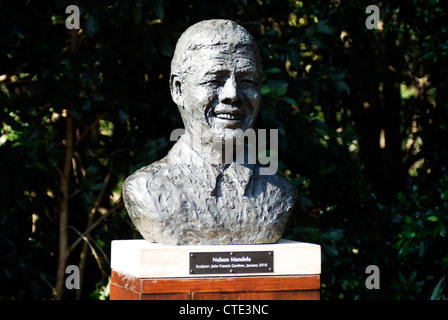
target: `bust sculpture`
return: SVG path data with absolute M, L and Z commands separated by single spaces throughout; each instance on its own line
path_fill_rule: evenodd
M 172 97 L 180 112 L 185 128 L 185 132 L 164 158 L 138 170 L 125 180 L 122 191 L 125 205 L 131 219 L 144 238 L 149 241 L 167 245 L 243 244 L 276 243 L 282 236 L 286 223 L 295 203 L 297 190 L 289 181 L 279 174 L 266 175 L 260 174 L 261 164 L 244 161 L 224 163 L 223 159 L 225 151 L 233 151 L 235 144 L 224 142 L 234 140 L 243 131 L 252 128 L 260 108 L 261 69 L 257 44 L 249 32 L 235 22 L 227 20 L 207 20 L 195 24 L 187 29 L 178 40 L 171 65 L 170 86 Z

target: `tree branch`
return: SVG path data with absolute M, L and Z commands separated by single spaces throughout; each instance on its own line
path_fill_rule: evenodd
M 94 218 L 102 201 L 111 177 L 111 171 L 109 171 L 106 176 L 103 182 L 104 186 L 97 197 L 93 206 L 89 213 L 87 221 L 86 230 L 89 230 L 94 221 Z M 80 288 L 76 293 L 76 299 L 80 299 L 82 291 L 82 285 L 86 261 L 87 257 L 88 247 L 91 243 L 85 242 L 84 243 L 81 251 L 79 264 L 80 276 L 80 284 L 81 284 Z M 91 232 L 87 232 L 82 236 L 88 238 Z
M 100 120 L 104 118 L 108 113 L 106 112 L 98 116 L 96 120 L 91 123 L 79 136 L 77 140 L 75 145 L 78 146 L 79 144 L 87 134 L 94 126 L 98 124 Z
M 72 163 L 73 147 L 73 119 L 71 114 L 67 111 L 66 121 L 65 144 L 65 157 L 60 183 L 60 188 L 64 199 L 61 202 L 59 214 L 59 253 L 55 292 L 55 299 L 59 301 L 62 297 L 64 289 L 66 262 L 69 254 L 68 245 L 68 216 L 69 182 Z
M 92 231 L 106 218 L 111 214 L 115 212 L 123 207 L 123 202 L 121 202 L 109 210 L 95 221 L 88 229 L 84 231 L 84 232 L 78 239 L 74 241 L 72 245 L 70 246 L 68 254 L 70 254 L 77 246 L 82 240 L 82 236 L 84 236 Z

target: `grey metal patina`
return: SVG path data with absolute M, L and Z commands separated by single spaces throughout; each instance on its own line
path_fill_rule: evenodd
M 172 97 L 179 109 L 186 131 L 163 159 L 141 169 L 128 177 L 123 185 L 123 196 L 125 205 L 132 221 L 146 240 L 168 245 L 240 244 L 275 243 L 281 238 L 289 215 L 295 204 L 297 190 L 290 182 L 279 174 L 267 175 L 260 174 L 261 164 L 232 162 L 227 164 L 223 161 L 225 153 L 234 151 L 235 144 L 227 144 L 226 150 L 224 141 L 236 141 L 241 132 L 252 127 L 260 108 L 260 91 L 261 85 L 260 60 L 256 42 L 244 28 L 232 21 L 226 20 L 208 20 L 197 23 L 186 30 L 178 41 L 171 66 L 170 86 Z

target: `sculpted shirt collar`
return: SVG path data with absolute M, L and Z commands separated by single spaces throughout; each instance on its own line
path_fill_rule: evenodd
M 234 162 L 224 167 L 222 171 L 220 170 L 214 165 L 208 162 L 195 150 L 190 145 L 187 138 L 183 134 L 170 151 L 169 156 L 174 158 L 175 163 L 185 168 L 185 172 L 188 172 L 192 175 L 197 178 L 210 194 L 214 194 L 217 185 L 218 179 L 221 175 L 227 177 L 234 184 L 237 189 L 239 194 L 244 195 L 246 188 L 254 173 L 255 165 L 251 164 L 241 164 Z

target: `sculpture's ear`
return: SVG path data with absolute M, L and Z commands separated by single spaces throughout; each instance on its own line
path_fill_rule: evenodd
M 170 85 L 171 95 L 174 102 L 180 107 L 184 108 L 183 98 L 182 93 L 182 83 L 179 75 L 174 73 L 170 75 Z

